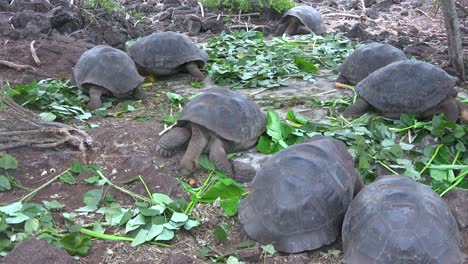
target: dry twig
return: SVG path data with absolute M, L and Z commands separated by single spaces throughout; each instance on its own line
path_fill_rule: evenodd
M 38 64 L 38 67 L 41 63 L 41 62 L 37 55 L 36 50 L 34 47 L 35 40 L 33 40 L 30 45 L 30 51 L 33 58 L 37 66 Z
M 25 65 L 17 64 L 4 60 L 0 60 L 0 65 L 3 65 L 14 69 L 19 71 L 22 70 L 26 69 L 30 69 L 34 71 L 36 71 L 37 70 L 33 67 L 29 65 Z

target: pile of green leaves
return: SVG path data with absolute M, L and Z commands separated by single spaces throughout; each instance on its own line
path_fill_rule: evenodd
M 263 33 L 255 31 L 235 32 L 231 34 L 222 33 L 219 37 L 212 38 L 205 49 L 210 55 L 209 59 L 211 63 L 205 66 L 211 78 L 216 84 L 238 88 L 270 87 L 287 86 L 287 78 L 300 77 L 309 82 L 314 82 L 313 76 L 317 74 L 321 66 L 332 68 L 345 59 L 353 50 L 351 42 L 336 35 L 328 35 L 324 36 L 308 35 L 299 36 L 293 40 L 278 38 L 268 41 L 264 40 Z
M 72 255 L 86 255 L 91 245 L 92 238 L 120 241 L 129 241 L 134 247 L 146 242 L 163 246 L 167 245 L 158 242 L 171 240 L 174 236 L 176 231 L 182 228 L 188 230 L 198 226 L 198 222 L 190 219 L 184 211 L 187 207 L 185 200 L 174 201 L 165 194 L 157 193 L 151 193 L 146 185 L 140 177 L 148 193 L 148 198 L 131 192 L 109 181 L 102 173 L 97 165 L 85 165 L 74 162 L 69 169 L 57 176 L 56 179 L 71 185 L 76 184 L 75 174 L 91 174 L 91 177 L 84 180 L 85 183 L 99 186 L 108 185 L 120 191 L 130 195 L 138 201 L 131 207 L 124 207 L 117 203 L 112 195 L 108 194 L 104 195 L 103 187 L 86 192 L 83 197 L 84 206 L 73 212 L 62 212 L 66 225 L 62 227 L 54 223 L 51 211 L 62 211 L 65 206 L 54 200 L 50 201 L 42 201 L 43 205 L 24 202 L 37 192 L 36 190 L 24 197 L 19 201 L 0 207 L 0 237 L 5 239 L 0 241 L 0 256 L 6 255 L 14 246 L 15 242 L 27 239 L 34 233 L 38 239 L 46 240 L 52 244 L 65 249 Z M 94 213 L 101 216 L 99 220 L 88 224 L 84 224 L 78 220 L 78 214 Z M 0 158 L 0 162 L 8 164 L 7 168 L 16 168 L 17 164 L 13 164 L 10 159 Z M 113 234 L 105 234 L 106 227 L 112 227 Z
M 104 117 L 110 116 L 115 117 L 128 112 L 136 110 L 131 101 L 127 101 L 122 104 L 121 110 L 111 113 L 108 112 L 108 108 L 112 107 L 117 101 L 114 97 L 102 97 L 103 104 L 101 108 L 95 110 L 91 113 L 86 110 L 85 106 L 89 101 L 89 96 L 81 91 L 77 86 L 70 85 L 69 81 L 52 79 L 46 79 L 38 82 L 34 80 L 31 84 L 18 85 L 14 88 L 8 86 L 6 90 L 7 94 L 17 102 L 18 104 L 42 111 L 39 116 L 46 121 L 63 120 L 74 118 L 83 121 L 89 119 L 93 114 Z
M 18 163 L 16 159 L 12 156 L 8 154 L 3 154 L 1 155 L 0 156 L 0 192 L 7 191 L 11 189 L 12 188 L 12 184 L 15 186 L 20 186 L 20 185 L 13 177 L 9 175 L 9 170 L 14 170 L 18 168 Z
M 252 11 L 253 7 L 252 4 L 255 3 L 256 7 L 262 9 L 266 7 L 270 7 L 280 13 L 284 12 L 295 6 L 295 2 L 292 0 L 260 0 L 256 1 L 244 0 L 204 0 L 200 1 L 207 7 L 222 8 L 226 9 L 231 12 L 235 12 L 239 10 L 245 12 Z
M 268 110 L 268 122 L 266 135 L 261 136 L 256 146 L 258 151 L 264 153 L 274 153 L 283 149 L 290 145 L 296 144 L 314 135 L 319 134 L 337 139 L 347 143 L 349 151 L 356 160 L 358 170 L 367 182 L 373 181 L 377 176 L 375 172 L 378 166 L 383 166 L 390 174 L 394 173 L 408 176 L 430 185 L 433 189 L 442 195 L 456 186 L 462 188 L 468 188 L 468 179 L 464 179 L 468 172 L 468 153 L 465 149 L 468 145 L 468 127 L 448 121 L 443 115 L 435 115 L 431 121 L 424 122 L 416 120 L 414 116 L 402 115 L 400 120 L 389 120 L 382 117 L 365 115 L 351 122 L 340 116 L 330 117 L 327 121 L 316 123 L 300 117 L 295 116 L 294 112 L 289 110 L 286 117 L 286 121 L 282 121 L 274 111 Z
M 191 202 L 187 208 L 186 213 L 190 214 L 191 210 L 195 207 L 197 203 L 214 203 L 215 201 L 219 201 L 219 203 L 224 212 L 229 216 L 233 216 L 237 214 L 238 204 L 244 193 L 242 185 L 220 172 L 215 170 L 214 162 L 210 161 L 206 154 L 202 154 L 199 159 L 199 165 L 206 170 L 211 172 L 201 187 L 193 188 L 183 181 L 180 181 L 185 190 L 187 190 L 191 195 Z M 239 154 L 237 153 L 231 153 L 226 156 L 229 158 Z
M 29 84 L 21 84 L 16 86 L 15 88 L 7 87 L 7 94 L 15 100 L 18 104 L 40 110 L 44 111 L 40 116 L 49 121 L 55 120 L 57 118 L 63 120 L 73 117 L 80 120 L 84 120 L 89 118 L 91 114 L 83 109 L 83 106 L 85 102 L 89 101 L 89 97 L 76 87 L 69 84 L 69 81 L 49 79 L 38 81 L 34 81 Z

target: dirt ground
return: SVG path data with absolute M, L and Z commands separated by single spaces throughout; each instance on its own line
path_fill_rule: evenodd
M 12 6 L 8 0 L 0 0 L 0 59 L 18 64 L 31 65 L 34 69 L 18 70 L 0 65 L 0 78 L 13 84 L 26 83 L 43 78 L 70 78 L 72 69 L 82 52 L 98 44 L 106 44 L 122 48 L 126 40 L 158 31 L 174 30 L 187 34 L 200 43 L 219 33 L 220 29 L 228 31 L 238 29 L 243 25 L 261 30 L 267 35 L 276 28 L 279 15 L 271 11 L 259 16 L 232 18 L 231 23 L 222 24 L 211 19 L 201 19 L 199 29 L 194 21 L 184 19 L 191 14 L 199 15 L 201 10 L 195 1 L 178 1 L 156 0 L 123 2 L 126 12 L 136 10 L 145 16 L 139 20 L 115 14 L 111 15 L 99 13 L 93 16 L 94 20 L 86 17 L 77 7 L 69 6 L 68 1 L 35 1 L 17 0 Z M 122 181 L 140 174 L 153 192 L 165 193 L 175 199 L 188 197 L 178 181 L 177 165 L 183 153 L 165 159 L 157 154 L 156 145 L 159 139 L 158 133 L 165 128 L 159 121 L 170 112 L 169 102 L 165 96 L 165 92 L 174 92 L 184 95 L 194 94 L 213 86 L 209 79 L 205 80 L 202 89 L 196 89 L 187 84 L 189 76 L 181 74 L 157 82 L 151 87 L 144 88 L 149 100 L 145 103 L 137 103 L 137 110 L 118 117 L 93 117 L 87 121 L 98 126 L 88 131 L 93 140 L 93 145 L 87 153 L 87 162 L 101 165 L 104 173 L 113 181 Z M 202 246 L 209 246 L 212 250 L 221 254 L 236 252 L 240 260 L 250 263 L 341 263 L 342 247 L 340 240 L 333 244 L 314 251 L 291 255 L 277 253 L 272 257 L 263 255 L 258 245 L 247 249 L 239 249 L 239 244 L 249 238 L 242 230 L 237 217 L 227 218 L 219 208 L 208 205 L 199 205 L 193 213 L 201 218 L 201 226 L 190 232 L 178 232 L 168 248 L 146 245 L 131 247 L 129 243 L 95 240 L 88 255 L 79 259 L 80 263 L 205 263 L 195 256 Z M 430 1 L 413 0 L 399 1 L 380 1 L 367 9 L 366 15 L 373 21 L 361 21 L 346 15 L 359 15 L 361 10 L 353 9 L 353 0 L 319 1 L 305 0 L 299 3 L 314 6 L 324 14 L 327 32 L 337 32 L 359 42 L 379 41 L 392 44 L 417 58 L 446 67 L 448 54 L 441 10 L 435 14 Z M 70 163 L 80 159 L 80 153 L 66 145 L 52 149 L 44 150 L 27 148 L 19 148 L 7 151 L 19 161 L 19 168 L 14 176 L 26 187 L 35 188 L 69 167 Z M 260 93 L 253 97 L 263 109 L 273 107 L 281 114 L 291 107 L 304 116 L 313 120 L 320 120 L 326 114 L 325 110 L 312 108 L 304 103 L 314 94 L 334 89 L 333 79 L 319 78 L 315 86 L 294 79 L 289 86 Z M 82 195 L 95 187 L 82 183 L 72 186 L 57 181 L 39 192 L 31 201 L 36 202 L 53 198 L 65 205 L 65 210 L 70 212 L 83 206 Z M 221 243 L 213 238 L 212 232 L 222 221 L 232 225 L 228 241 Z M 0 203 L 5 203 L 26 194 L 24 190 L 15 188 L 12 192 L 0 193 Z M 130 197 L 112 189 L 107 189 L 122 204 L 134 203 Z M 146 192 L 140 181 L 125 187 L 144 196 Z M 468 226 L 462 232 L 464 252 L 468 254 Z M 326 99 L 339 96 L 347 92 L 335 90 L 321 98 Z M 238 158 L 239 162 L 252 162 L 251 151 Z M 41 64 L 35 63 L 31 51 L 32 40 Z M 200 171 L 195 177 L 197 184 L 201 184 L 206 175 Z M 147 121 L 134 120 L 134 116 L 155 115 Z M 56 214 L 56 221 L 60 226 L 64 220 Z M 465 36 L 464 47 L 468 54 L 468 40 Z M 76 179 L 82 181 L 90 175 L 83 175 Z M 461 21 L 468 27 L 466 14 Z M 460 4 L 468 7 L 467 0 L 461 0 Z M 242 91 L 249 94 L 259 90 Z M 217 13 L 208 9 L 204 12 Z

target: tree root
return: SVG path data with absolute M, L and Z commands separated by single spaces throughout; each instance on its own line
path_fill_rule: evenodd
M 3 65 L 14 69 L 19 71 L 21 70 L 30 69 L 34 71 L 36 71 L 37 70 L 33 67 L 29 65 L 25 65 L 17 64 L 4 60 L 0 60 L 0 65 Z

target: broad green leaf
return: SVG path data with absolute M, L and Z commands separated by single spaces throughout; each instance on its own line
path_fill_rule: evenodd
M 164 229 L 163 225 L 152 225 L 151 228 L 147 234 L 146 238 L 145 239 L 146 241 L 150 241 L 154 239 L 157 236 L 162 233 Z
M 97 207 L 99 204 L 102 198 L 103 191 L 98 189 L 94 190 L 91 190 L 85 193 L 84 196 L 83 200 L 86 205 L 92 207 Z
M 18 165 L 18 163 L 16 159 L 12 156 L 8 154 L 2 154 L 4 155 L 0 155 L 0 168 L 3 169 L 7 170 L 10 169 L 17 169 Z
M 263 245 L 261 246 L 262 250 L 268 254 L 269 256 L 273 256 L 277 251 L 276 250 L 272 244 L 267 244 L 269 245 Z
M 23 205 L 21 202 L 17 202 L 4 206 L 0 207 L 0 212 L 4 213 L 11 216 L 17 213 L 22 209 Z
M 62 174 L 59 178 L 60 181 L 66 183 L 70 185 L 74 185 L 76 182 L 75 176 L 74 178 L 70 172 L 65 172 L 67 173 Z
M 24 226 L 24 230 L 26 234 L 31 234 L 39 230 L 39 220 L 35 218 L 31 218 L 26 221 Z
M 188 220 L 188 216 L 184 214 L 176 212 L 174 212 L 171 218 L 171 221 L 178 222 L 186 222 Z
M 153 197 L 153 201 L 158 202 L 156 203 L 169 204 L 173 202 L 173 201 L 170 197 L 164 194 L 160 193 L 155 193 L 151 196 Z
M 55 200 L 51 200 L 53 201 L 42 201 L 46 209 L 53 211 L 55 210 L 59 210 L 64 208 L 64 205 Z
M 12 187 L 9 180 L 6 176 L 2 175 L 0 175 L 0 192 L 5 191 L 7 191 L 11 189 Z
M 199 224 L 198 222 L 190 219 L 189 219 L 185 222 L 184 227 L 184 229 L 188 230 L 192 230 L 191 229 L 198 226 Z
M 76 233 L 71 233 L 67 235 L 60 240 L 60 243 L 64 249 L 66 249 L 68 253 L 72 255 L 76 255 L 85 256 L 87 253 L 92 244 L 91 237 L 75 232 Z
M 93 231 L 99 233 L 104 234 L 105 230 L 102 226 L 101 222 L 98 221 L 94 223 L 93 226 Z
M 42 120 L 47 121 L 54 121 L 57 117 L 57 116 L 53 114 L 48 112 L 43 112 L 45 113 L 40 113 L 39 116 Z
M 142 229 L 140 229 L 131 244 L 133 247 L 138 245 L 142 244 L 147 241 L 146 239 L 148 232 L 148 230 Z
M 214 229 L 213 234 L 217 240 L 218 239 L 220 241 L 226 241 L 228 235 L 224 228 L 220 226 L 219 226 Z
M 21 213 L 16 213 L 16 214 L 6 218 L 6 222 L 9 224 L 18 224 L 23 222 L 29 219 L 30 218 L 26 215 Z
M 166 228 L 164 228 L 162 232 L 155 238 L 156 241 L 163 240 L 163 241 L 168 240 L 169 240 L 173 239 L 174 235 L 174 233 L 173 231 Z

